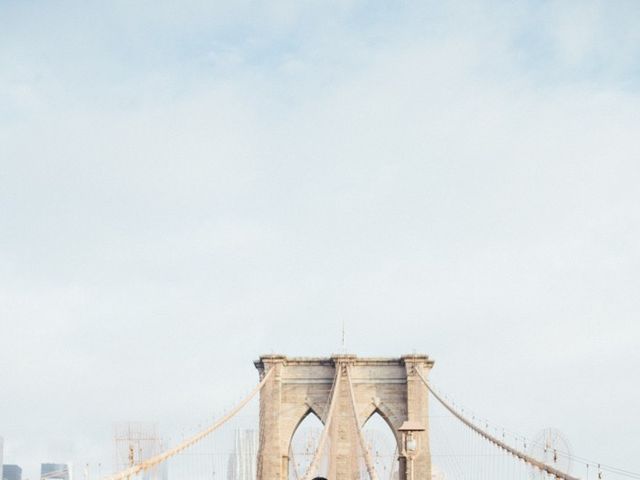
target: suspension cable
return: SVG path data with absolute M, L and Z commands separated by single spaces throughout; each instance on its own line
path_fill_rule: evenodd
M 300 480 L 300 475 L 298 471 L 298 468 L 296 463 L 294 454 L 293 450 L 293 446 L 291 442 L 289 449 L 289 456 L 290 460 L 293 464 L 293 468 L 294 472 L 295 480 Z
M 173 448 L 141 462 L 140 463 L 105 478 L 105 480 L 123 480 L 149 469 L 164 462 L 193 445 L 212 433 L 225 423 L 236 415 L 263 387 L 273 372 L 273 367 L 266 374 L 261 381 L 238 405 L 208 428 L 202 431 Z
M 319 461 L 326 443 L 335 408 L 336 400 L 339 391 L 342 374 L 342 368 L 338 363 L 336 371 L 336 374 L 330 395 L 331 396 L 328 413 L 325 422 L 320 439 L 312 460 L 302 480 L 310 480 L 317 469 Z
M 362 430 L 360 427 L 360 422 L 357 411 L 353 386 L 350 373 L 350 368 L 347 364 L 346 370 L 352 408 L 356 427 L 367 470 L 371 480 L 378 480 L 370 455 Z
M 475 425 L 459 413 L 437 394 L 431 387 L 420 371 L 416 369 L 417 374 L 429 391 L 450 413 L 468 427 L 490 442 L 506 451 L 530 465 L 556 477 L 561 480 L 580 480 L 576 477 L 573 477 L 544 463 L 539 461 L 532 457 L 508 445 Z
M 61 470 L 52 471 L 47 473 L 40 476 L 40 480 L 42 480 L 52 478 L 56 479 L 62 477 L 60 476 L 69 475 L 69 469 L 70 468 L 66 467 Z
M 605 472 L 625 477 L 636 480 L 640 480 L 640 473 L 627 470 L 602 463 L 595 460 L 582 457 L 559 449 L 554 451 L 558 457 L 565 458 L 579 465 L 592 467 L 598 471 L 598 480 L 602 480 L 602 473 Z M 505 432 L 514 437 L 515 442 L 522 441 L 524 444 L 524 449 L 526 452 L 527 446 L 544 446 L 544 442 L 539 442 L 525 437 L 516 432 L 510 430 L 500 426 L 502 430 L 504 439 Z M 485 425 L 485 431 L 488 431 L 489 425 L 488 420 L 482 420 Z M 497 432 L 499 426 L 492 423 Z M 450 400 L 446 394 L 442 396 L 447 400 Z M 455 401 L 451 403 L 455 407 Z M 476 416 L 471 417 L 475 420 Z M 464 409 L 461 410 L 464 414 Z

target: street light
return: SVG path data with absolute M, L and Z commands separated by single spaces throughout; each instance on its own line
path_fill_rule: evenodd
M 398 430 L 402 433 L 402 445 L 403 451 L 402 453 L 408 461 L 409 471 L 408 480 L 414 480 L 414 475 L 413 460 L 418 448 L 417 441 L 414 435 L 415 432 L 425 431 L 427 429 L 418 422 L 407 420 L 402 424 Z

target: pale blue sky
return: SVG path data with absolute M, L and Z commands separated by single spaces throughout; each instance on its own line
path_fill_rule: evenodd
M 338 350 L 342 320 L 346 320 L 349 348 L 360 355 L 399 355 L 416 349 L 436 357 L 435 382 L 486 416 L 527 435 L 551 424 L 566 432 L 577 454 L 638 471 L 640 389 L 631 374 L 639 367 L 640 259 L 639 126 L 640 6 L 639 2 L 273 2 L 72 2 L 0 1 L 0 366 L 0 435 L 5 436 L 5 459 L 32 470 L 42 460 L 108 458 L 113 421 L 205 418 L 257 380 L 250 361 L 265 351 L 318 356 Z

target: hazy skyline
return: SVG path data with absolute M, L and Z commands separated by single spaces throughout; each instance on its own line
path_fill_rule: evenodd
M 486 417 L 528 436 L 549 425 L 564 431 L 577 455 L 640 472 L 640 389 L 634 380 L 640 363 L 640 188 L 640 4 L 632 1 L 504 2 L 233 2 L 24 2 L 0 1 L 0 425 L 7 463 L 19 463 L 33 480 L 40 462 L 110 460 L 112 425 L 122 420 L 158 421 L 163 428 L 198 422 L 236 401 L 258 378 L 251 362 L 261 354 L 328 355 L 340 349 L 342 323 L 346 322 L 347 350 L 365 356 L 396 356 L 418 350 L 436 359 L 432 382 Z

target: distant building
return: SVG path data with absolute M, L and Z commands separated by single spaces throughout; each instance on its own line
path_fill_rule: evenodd
M 165 445 L 159 434 L 157 423 L 135 422 L 117 423 L 114 428 L 115 466 L 118 471 L 123 470 L 146 460 L 161 453 L 164 449 Z M 168 480 L 168 472 L 167 461 L 159 465 L 146 470 L 142 475 L 142 480 Z
M 70 480 L 70 470 L 67 464 L 45 463 L 41 463 L 41 472 L 40 476 L 41 480 Z
M 255 480 L 256 476 L 256 466 L 258 446 L 258 432 L 255 430 L 236 430 L 234 441 L 234 450 L 229 458 L 227 476 L 227 480 Z
M 4 472 L 3 471 L 3 439 L 4 438 L 0 437 L 0 473 Z
M 22 480 L 22 468 L 17 465 L 4 465 L 2 471 L 2 480 Z

